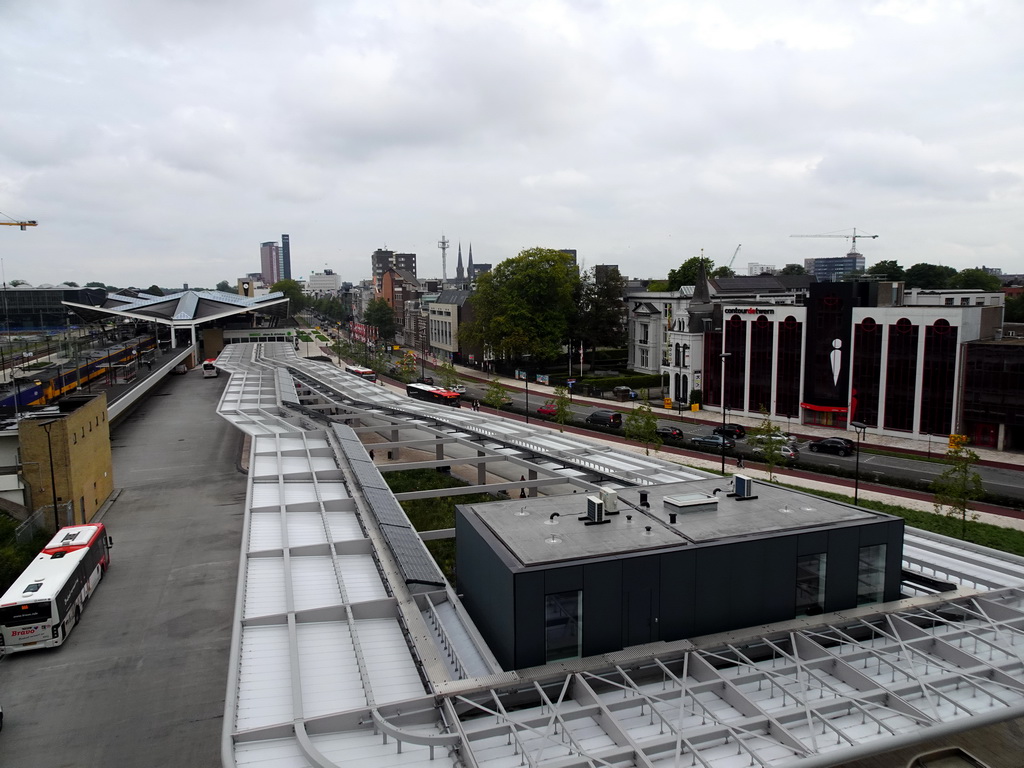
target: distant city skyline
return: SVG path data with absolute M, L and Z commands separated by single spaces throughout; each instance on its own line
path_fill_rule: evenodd
M 256 271 L 253 247 L 286 231 L 294 240 L 292 272 L 301 277 L 326 264 L 348 282 L 367 276 L 367 256 L 380 247 L 418 254 L 420 275 L 442 276 L 439 237 L 473 246 L 475 260 L 496 265 L 527 247 L 575 248 L 582 268 L 614 262 L 633 278 L 659 278 L 700 252 L 723 265 L 743 243 L 741 263 L 785 264 L 846 255 L 849 241 L 790 238 L 795 235 L 860 232 L 879 236 L 857 244 L 868 266 L 883 260 L 1019 271 L 1024 231 L 1023 51 L 1009 30 L 1024 28 L 1024 4 L 1011 0 L 963 3 L 840 2 L 616 3 L 564 0 L 338 3 L 310 0 L 287 4 L 174 4 L 60 0 L 53 4 L 7 3 L 0 33 L 0 67 L 16 76 L 0 79 L 0 219 L 38 220 L 38 228 L 0 227 L 0 257 L 7 282 L 118 281 L 136 285 L 211 285 Z

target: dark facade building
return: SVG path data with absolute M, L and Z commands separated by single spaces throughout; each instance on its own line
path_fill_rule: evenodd
M 968 436 L 972 444 L 995 447 L 1000 450 L 1024 450 L 1024 338 L 1004 338 L 997 341 L 976 342 L 965 346 L 965 372 L 961 432 Z
M 408 273 L 413 277 L 417 277 L 416 260 L 416 254 L 410 253 L 397 253 L 393 251 L 382 249 L 378 249 L 370 256 L 374 283 L 379 285 L 381 277 L 386 269 L 393 268 Z
M 25 284 L 9 288 L 4 288 L 0 294 L 0 305 L 4 314 L 2 330 L 7 332 L 50 330 L 65 328 L 82 321 L 61 303 L 65 301 L 92 306 L 101 306 L 106 298 L 106 290 L 98 288 L 70 288 L 66 286 L 44 287 L 32 287 Z
M 292 279 L 290 252 L 290 236 L 287 234 L 281 234 L 280 261 L 280 269 L 281 279 Z
M 679 640 L 899 599 L 904 523 L 901 519 L 762 483 L 736 476 L 738 495 L 729 492 L 729 480 L 721 478 L 602 493 L 602 498 L 573 495 L 459 506 L 456 519 L 458 591 L 475 622 L 504 669 L 520 668 L 610 652 L 645 643 Z
M 865 260 L 864 256 L 854 251 L 852 251 L 843 257 L 811 258 L 805 259 L 805 268 L 809 275 L 813 275 L 818 281 L 827 282 L 839 281 L 845 276 L 855 272 L 863 272 L 865 268 Z

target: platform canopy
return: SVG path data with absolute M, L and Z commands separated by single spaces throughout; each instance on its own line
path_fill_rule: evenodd
M 135 295 L 109 294 L 101 305 L 95 306 L 66 301 L 61 303 L 71 308 L 86 321 L 100 319 L 105 316 L 117 316 L 129 319 L 161 323 L 172 327 L 191 328 L 204 323 L 235 315 L 253 312 L 271 316 L 285 317 L 288 311 L 288 299 L 281 291 L 258 297 L 246 297 L 231 292 L 187 290 L 164 296 L 157 296 L 141 293 Z

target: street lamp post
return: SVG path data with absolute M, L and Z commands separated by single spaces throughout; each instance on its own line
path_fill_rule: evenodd
M 726 360 L 732 354 L 727 352 L 720 353 L 721 365 L 721 397 L 722 419 L 721 452 L 721 470 L 724 475 L 725 471 L 725 455 L 726 437 L 725 433 L 726 417 L 726 404 L 725 400 L 726 392 L 725 380 Z
M 49 458 L 51 481 L 52 501 L 54 513 L 55 527 L 55 532 L 61 529 L 58 513 L 54 465 L 51 437 L 51 428 L 55 421 L 49 421 L 41 424 L 46 433 L 47 439 Z
M 529 424 L 529 391 L 528 387 L 529 383 L 529 360 L 531 356 L 530 354 L 523 354 L 522 356 L 524 368 L 525 390 L 525 423 Z
M 858 421 L 853 421 L 849 423 L 855 430 L 857 434 L 857 454 L 855 460 L 855 495 L 854 499 L 855 505 L 858 503 L 859 495 L 859 460 L 861 443 L 861 439 L 868 425 Z

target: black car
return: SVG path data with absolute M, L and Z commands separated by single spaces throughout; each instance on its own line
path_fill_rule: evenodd
M 724 441 L 724 447 L 730 449 L 735 447 L 735 443 L 733 439 L 716 434 L 704 435 L 691 438 L 691 444 L 713 447 L 721 449 Z
M 589 424 L 604 426 L 617 429 L 622 427 L 622 415 L 615 411 L 601 409 L 594 411 L 586 417 L 585 421 Z
M 718 435 L 723 435 L 728 438 L 735 440 L 736 439 L 743 439 L 746 435 L 746 431 L 743 425 L 730 423 L 715 427 L 713 430 L 713 434 Z
M 434 385 L 434 381 L 432 377 L 428 376 L 421 376 L 416 378 L 416 382 L 427 385 Z
M 683 432 L 674 426 L 658 426 L 656 429 L 656 434 L 662 438 L 682 439 L 684 436 Z
M 812 452 L 818 452 L 829 453 L 844 457 L 853 453 L 856 449 L 855 444 L 845 439 L 839 438 L 824 438 L 810 443 L 807 448 Z

